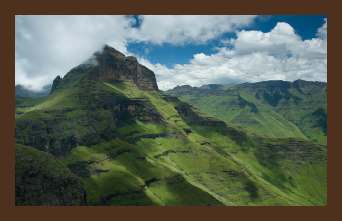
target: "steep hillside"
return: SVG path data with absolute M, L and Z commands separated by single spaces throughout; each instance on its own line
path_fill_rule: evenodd
M 79 205 L 85 204 L 84 190 L 81 185 L 81 180 L 68 169 L 66 165 L 51 155 L 32 148 L 18 144 L 16 146 L 16 184 L 15 188 L 16 192 L 16 205 Z
M 23 106 L 17 107 L 16 120 L 17 166 L 22 171 L 30 167 L 32 161 L 40 169 L 43 178 L 69 179 L 76 176 L 80 186 L 76 185 L 72 182 L 63 182 L 70 192 L 81 189 L 77 202 L 73 198 L 56 195 L 59 200 L 46 202 L 45 197 L 36 197 L 26 191 L 16 191 L 16 200 L 22 204 L 58 204 L 63 201 L 65 205 L 77 203 L 83 205 L 324 205 L 326 201 L 326 147 L 303 139 L 270 139 L 251 136 L 244 131 L 222 121 L 201 113 L 194 107 L 173 97 L 165 95 L 159 91 L 153 73 L 131 57 L 127 57 L 107 46 L 89 61 L 73 69 L 62 78 L 58 76 L 54 81 L 51 94 L 46 98 L 27 103 Z M 17 171 L 17 186 L 38 188 L 41 180 Z M 48 163 L 36 156 L 27 162 L 21 156 L 29 150 L 34 152 L 35 156 L 42 154 L 42 158 L 54 158 L 50 161 L 59 165 L 60 169 L 41 168 Z M 53 191 L 49 186 L 40 190 L 43 196 L 50 196 Z M 65 177 L 55 176 L 60 171 L 64 171 Z
M 308 139 L 321 144 L 326 144 L 327 128 L 327 112 L 326 83 L 297 80 L 292 83 L 283 81 L 270 81 L 254 83 L 248 83 L 230 86 L 223 86 L 209 87 L 203 86 L 198 88 L 187 86 L 180 86 L 166 92 L 168 94 L 179 97 L 182 100 L 190 103 L 198 108 L 202 111 L 234 125 L 244 128 L 247 132 L 261 136 L 275 138 L 280 138 L 295 137 L 304 139 Z
M 323 82 L 314 82 L 299 80 L 292 82 L 274 81 L 255 83 L 257 84 L 245 84 L 238 87 L 241 90 L 246 91 L 273 108 L 277 112 L 293 123 L 311 140 L 321 143 L 326 144 L 327 128 L 327 84 Z

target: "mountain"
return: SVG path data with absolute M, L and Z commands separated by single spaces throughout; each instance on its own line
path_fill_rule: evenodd
M 16 108 L 17 112 L 21 112 L 18 110 L 23 109 L 25 109 L 25 107 L 29 107 L 35 105 L 33 104 L 38 103 L 42 100 L 47 96 L 49 95 L 51 88 L 52 85 L 50 84 L 43 87 L 42 90 L 38 91 L 35 91 L 28 89 L 22 85 L 21 86 L 20 84 L 15 86 L 15 90 L 16 96 L 15 94 Z
M 251 134 L 255 134 L 259 136 L 275 138 L 298 138 L 310 140 L 322 144 L 326 144 L 327 134 L 327 87 L 326 83 L 320 82 L 313 82 L 301 80 L 297 80 L 293 82 L 279 81 L 269 81 L 253 83 L 246 83 L 228 86 L 218 85 L 214 87 L 203 86 L 198 88 L 189 86 L 180 86 L 166 92 L 167 94 L 179 97 L 180 99 L 193 105 L 198 108 L 203 112 L 218 118 L 228 123 L 242 128 Z
M 51 93 L 46 97 L 17 106 L 16 111 L 16 205 L 23 205 L 267 205 L 324 205 L 326 201 L 326 146 L 298 137 L 285 138 L 253 136 L 242 129 L 205 113 L 176 97 L 167 95 L 158 89 L 154 73 L 137 62 L 135 58 L 125 55 L 106 45 L 102 51 L 95 53 L 91 59 L 69 71 L 63 78 L 57 76 L 52 85 Z
M 34 98 L 39 97 L 43 97 L 48 95 L 50 91 L 51 87 L 51 85 L 46 85 L 39 91 L 35 91 L 28 89 L 22 85 L 21 86 L 20 84 L 15 86 L 16 98 L 25 98 L 29 97 Z

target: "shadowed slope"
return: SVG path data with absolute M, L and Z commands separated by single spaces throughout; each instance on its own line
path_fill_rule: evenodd
M 321 205 L 325 203 L 325 169 L 326 158 L 325 147 L 310 142 L 304 139 L 264 139 L 250 135 L 244 131 L 222 121 L 201 113 L 190 105 L 170 96 L 166 96 L 157 90 L 145 87 L 131 79 L 99 77 L 94 70 L 99 70 L 98 63 L 89 62 L 73 69 L 62 79 L 56 81 L 51 94 L 45 99 L 33 102 L 28 102 L 23 106 L 17 108 L 16 123 L 16 142 L 48 153 L 78 178 L 86 196 L 86 205 L 311 205 Z M 126 57 L 115 52 L 112 56 L 118 67 L 125 64 Z M 24 203 L 29 204 L 33 201 L 31 195 L 26 193 Z M 17 159 L 22 168 L 29 168 L 28 162 Z M 112 76 L 122 72 L 110 71 L 107 76 Z M 44 194 L 50 194 L 51 189 L 43 189 Z M 18 172 L 18 181 L 24 175 Z M 20 185 L 29 185 L 23 181 Z M 47 204 L 45 200 L 39 204 Z M 59 201 L 52 203 L 57 205 Z

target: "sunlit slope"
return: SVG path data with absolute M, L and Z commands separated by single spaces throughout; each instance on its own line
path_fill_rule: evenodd
M 277 113 L 265 105 L 259 102 L 254 98 L 246 94 L 239 94 L 215 95 L 207 96 L 189 96 L 185 95 L 180 97 L 180 99 L 193 105 L 202 111 L 213 116 L 225 121 L 226 123 L 240 127 L 251 134 L 255 134 L 259 136 L 274 138 L 282 138 L 295 137 L 305 139 L 307 138 L 296 125 L 287 120 L 281 115 Z
M 252 84 L 246 84 L 238 85 L 235 89 L 249 94 L 270 107 L 275 111 L 280 114 L 286 119 L 293 123 L 312 141 L 322 144 L 326 144 L 327 138 L 327 84 L 323 82 L 316 82 L 300 80 L 293 81 L 295 82 L 277 81 L 272 81 L 260 82 Z
M 177 87 L 171 90 L 167 91 L 167 93 L 178 97 L 182 100 L 188 102 L 196 107 L 201 111 L 225 121 L 226 123 L 240 127 L 249 133 L 271 138 L 295 138 L 308 139 L 321 144 L 326 144 L 327 130 L 327 116 L 326 83 L 297 80 L 296 82 L 276 81 L 270 81 L 240 84 L 231 86 L 213 85 L 198 88 L 187 86 Z
M 189 105 L 174 98 L 162 95 L 159 91 L 147 91 L 139 89 L 132 83 L 124 82 L 108 82 L 81 80 L 79 84 L 57 90 L 44 100 L 33 102 L 17 110 L 16 123 L 16 142 L 51 154 L 81 180 L 87 205 L 299 205 L 324 205 L 326 198 L 326 148 L 308 141 L 304 137 L 296 139 L 266 139 L 250 136 L 241 130 L 201 113 Z

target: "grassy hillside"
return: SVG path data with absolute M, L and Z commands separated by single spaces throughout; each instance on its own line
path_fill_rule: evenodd
M 248 103 L 257 102 L 250 94 L 240 94 L 241 99 L 246 103 L 242 110 L 232 110 L 228 113 L 220 115 L 220 111 L 214 116 L 222 118 L 227 124 L 208 115 L 204 114 L 187 104 L 175 98 L 163 95 L 158 91 L 141 90 L 131 82 L 108 82 L 90 80 L 79 75 L 77 80 L 72 80 L 72 88 L 66 84 L 61 86 L 45 99 L 17 107 L 16 122 L 16 140 L 19 152 L 22 144 L 39 153 L 44 152 L 43 157 L 52 157 L 67 176 L 77 177 L 84 192 L 84 202 L 88 205 L 324 205 L 326 201 L 326 147 L 312 142 L 292 123 L 285 120 L 284 116 L 274 111 L 262 103 L 256 105 L 259 111 L 252 119 L 261 121 L 251 131 L 255 131 L 264 121 L 268 125 L 263 128 L 265 134 L 271 132 L 266 128 L 270 125 L 283 131 L 272 131 L 273 139 L 251 136 L 233 125 L 244 125 L 236 121 L 254 109 Z M 21 192 L 17 192 L 17 201 L 24 199 L 22 204 L 30 204 L 33 200 L 37 204 L 47 204 L 46 200 Z M 26 161 L 17 155 L 17 168 L 29 168 L 30 161 Z M 24 175 L 17 170 L 17 186 L 27 186 L 21 179 Z M 55 177 L 56 170 L 48 167 L 43 170 L 49 176 Z M 284 132 L 294 139 L 279 138 Z M 51 188 L 42 189 L 44 194 L 50 194 Z M 65 200 L 65 204 L 73 204 L 73 199 Z M 51 201 L 52 205 L 60 201 Z M 38 162 L 40 166 L 46 163 Z
M 253 84 L 246 84 L 238 86 L 237 89 L 245 91 L 264 103 L 270 106 L 274 110 L 288 120 L 294 123 L 309 139 L 322 144 L 326 144 L 327 134 L 327 84 L 322 82 L 314 82 L 299 80 L 293 82 L 273 81 L 265 82 L 261 82 Z
M 84 191 L 81 184 L 81 180 L 67 168 L 65 164 L 51 155 L 40 151 L 34 148 L 18 144 L 16 146 L 16 174 L 15 178 L 16 183 L 15 187 L 16 193 L 16 205 L 79 205 L 85 204 Z
M 202 111 L 213 116 L 225 121 L 226 123 L 243 128 L 250 133 L 266 137 L 277 138 L 296 137 L 305 139 L 306 138 L 299 128 L 279 114 L 247 94 L 228 94 L 226 95 L 198 96 L 185 95 L 180 97 L 182 100 L 190 103 Z
M 248 83 L 226 87 L 224 86 L 194 88 L 187 86 L 178 87 L 166 93 L 179 97 L 183 101 L 188 102 L 196 107 L 201 111 L 225 121 L 227 123 L 242 128 L 249 133 L 264 137 L 275 138 L 293 138 L 308 139 L 321 144 L 326 144 L 327 128 L 327 111 L 326 84 L 319 82 L 308 82 L 299 80 L 294 82 L 275 81 L 271 81 L 255 83 Z

